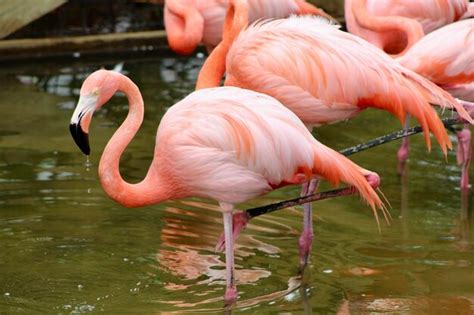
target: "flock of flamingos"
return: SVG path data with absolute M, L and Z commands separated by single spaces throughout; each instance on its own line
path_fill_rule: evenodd
M 164 9 L 165 24 L 170 47 L 179 54 L 191 54 L 198 44 L 204 44 L 210 53 L 201 70 L 196 85 L 196 90 L 170 108 L 163 117 L 157 131 L 154 157 L 146 176 L 140 183 L 132 184 L 123 181 L 119 171 L 119 159 L 143 121 L 144 103 L 138 87 L 127 77 L 115 71 L 99 70 L 91 74 L 83 83 L 78 104 L 71 119 L 70 129 L 75 142 L 85 154 L 89 155 L 88 133 L 92 115 L 118 91 L 125 92 L 129 102 L 128 116 L 106 145 L 99 164 L 100 181 L 108 196 L 123 206 L 134 207 L 156 204 L 166 200 L 193 196 L 215 199 L 223 212 L 224 234 L 217 248 L 226 250 L 226 279 L 225 304 L 230 305 L 238 299 L 234 276 L 234 241 L 247 222 L 240 216 L 233 216 L 234 205 L 262 195 L 285 185 L 302 185 L 301 196 L 313 194 L 322 178 L 334 184 L 344 182 L 354 187 L 375 213 L 386 210 L 376 190 L 381 180 L 376 173 L 365 169 L 315 139 L 309 131 L 314 127 L 349 119 L 368 107 L 381 109 L 391 113 L 407 126 L 410 115 L 417 119 L 423 130 L 427 146 L 431 148 L 430 133 L 434 136 L 445 155 L 452 146 L 448 133 L 433 106 L 456 111 L 464 128 L 458 132 L 457 159 L 462 168 L 461 188 L 468 189 L 468 169 L 471 157 L 471 131 L 473 108 L 469 102 L 474 100 L 474 18 L 474 4 L 464 0 L 345 0 L 345 16 L 348 32 L 341 31 L 333 18 L 303 0 L 166 0 Z M 299 240 L 301 269 L 307 264 L 313 237 L 311 202 L 304 205 L 303 231 Z M 404 140 L 397 155 L 402 166 L 408 155 L 408 142 Z M 220 86 L 225 73 L 224 88 Z

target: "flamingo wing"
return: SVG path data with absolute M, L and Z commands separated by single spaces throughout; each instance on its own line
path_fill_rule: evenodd
M 443 107 L 455 108 L 464 116 L 469 117 L 459 104 L 447 93 L 435 85 L 413 72 L 403 67 L 372 45 L 357 37 L 340 31 L 324 19 L 311 17 L 294 17 L 285 20 L 267 21 L 254 24 L 240 34 L 229 51 L 226 62 L 227 74 L 226 84 L 238 86 L 274 96 L 290 109 L 308 125 L 313 125 L 329 123 L 350 118 L 366 107 L 374 107 L 390 111 L 403 121 L 408 113 L 417 118 L 424 128 L 426 143 L 430 146 L 429 131 L 433 132 L 444 151 L 451 146 L 448 136 L 439 118 L 429 104 L 437 104 Z
M 467 84 L 474 81 L 474 20 L 470 19 L 450 24 L 435 31 L 427 35 L 409 49 L 405 55 L 399 59 L 401 64 L 440 85 L 448 85 Z M 446 38 L 449 38 L 449 44 L 446 44 Z

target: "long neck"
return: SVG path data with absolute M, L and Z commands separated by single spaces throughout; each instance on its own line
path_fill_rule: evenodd
M 219 43 L 206 60 L 199 74 L 196 86 L 196 90 L 206 88 L 215 87 L 219 86 L 226 70 L 225 65 L 227 54 L 233 42 L 242 29 L 248 24 L 248 7 L 247 0 L 231 0 L 225 19 L 223 33 L 223 40 Z
M 118 90 L 124 92 L 127 96 L 129 103 L 129 112 L 125 120 L 112 137 L 107 144 L 102 155 L 99 166 L 99 175 L 102 186 L 109 197 L 126 207 L 135 207 L 158 203 L 163 200 L 171 198 L 171 194 L 166 189 L 166 182 L 161 181 L 159 172 L 151 166 L 144 180 L 135 184 L 131 184 L 124 181 L 120 174 L 119 167 L 120 159 L 126 147 L 131 141 L 140 127 L 143 120 L 144 112 L 144 106 L 142 97 L 138 88 L 131 80 L 124 76 L 120 76 L 120 81 Z
M 178 0 L 174 0 L 170 1 L 166 1 L 165 5 L 164 14 L 165 26 L 170 47 L 175 51 L 183 55 L 191 54 L 197 46 L 202 41 L 204 26 L 204 20 L 201 14 L 197 9 L 195 3 L 183 3 Z
M 424 32 L 421 24 L 417 20 L 399 16 L 378 16 L 371 14 L 367 11 L 367 0 L 353 0 L 351 9 L 355 20 L 359 26 L 368 30 L 380 33 L 389 32 L 396 32 L 402 34 L 403 38 L 397 38 L 396 43 L 384 43 L 384 47 L 380 47 L 391 55 L 397 55 L 399 56 L 406 52 L 407 49 L 424 36 Z

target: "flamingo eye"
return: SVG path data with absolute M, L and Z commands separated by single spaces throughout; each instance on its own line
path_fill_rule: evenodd
M 92 96 L 99 96 L 100 92 L 100 88 L 96 87 L 98 88 L 93 89 L 91 93 L 89 94 Z

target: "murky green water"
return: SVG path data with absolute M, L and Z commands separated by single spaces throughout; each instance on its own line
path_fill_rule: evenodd
M 93 62 L 88 65 L 64 63 L 3 67 L 0 76 L 0 276 L 0 312 L 86 313 L 100 311 L 111 313 L 209 312 L 221 310 L 224 285 L 224 255 L 214 253 L 213 247 L 222 229 L 221 216 L 214 202 L 200 199 L 186 199 L 138 209 L 123 208 L 106 197 L 98 182 L 97 165 L 103 147 L 127 113 L 126 98 L 118 95 L 94 117 L 91 132 L 92 157 L 90 167 L 69 136 L 68 125 L 81 83 L 86 74 L 101 66 L 112 67 L 110 62 Z M 395 155 L 399 142 L 355 155 L 353 160 L 382 175 L 382 189 L 391 202 L 393 221 L 391 227 L 383 226 L 379 235 L 371 212 L 355 197 L 345 197 L 316 203 L 315 238 L 309 275 L 303 280 L 297 277 L 298 258 L 297 243 L 302 219 L 301 208 L 290 209 L 255 219 L 237 242 L 236 255 L 238 286 L 240 298 L 234 312 L 243 314 L 264 313 L 378 313 L 474 313 L 473 219 L 471 213 L 472 195 L 461 197 L 458 185 L 461 170 L 456 166 L 454 153 L 450 153 L 446 164 L 438 148 L 428 155 L 419 135 L 413 139 L 408 178 L 400 179 L 396 174 Z M 168 107 L 191 91 L 201 60 L 164 58 L 126 61 L 124 69 L 142 90 L 146 105 L 145 124 L 122 158 L 121 172 L 128 181 L 138 181 L 145 175 L 152 156 L 155 134 L 160 118 Z M 352 121 L 319 129 L 315 132 L 321 141 L 339 149 L 399 128 L 399 123 L 385 113 L 369 111 Z M 245 208 L 297 196 L 300 189 L 290 186 L 240 207 Z

